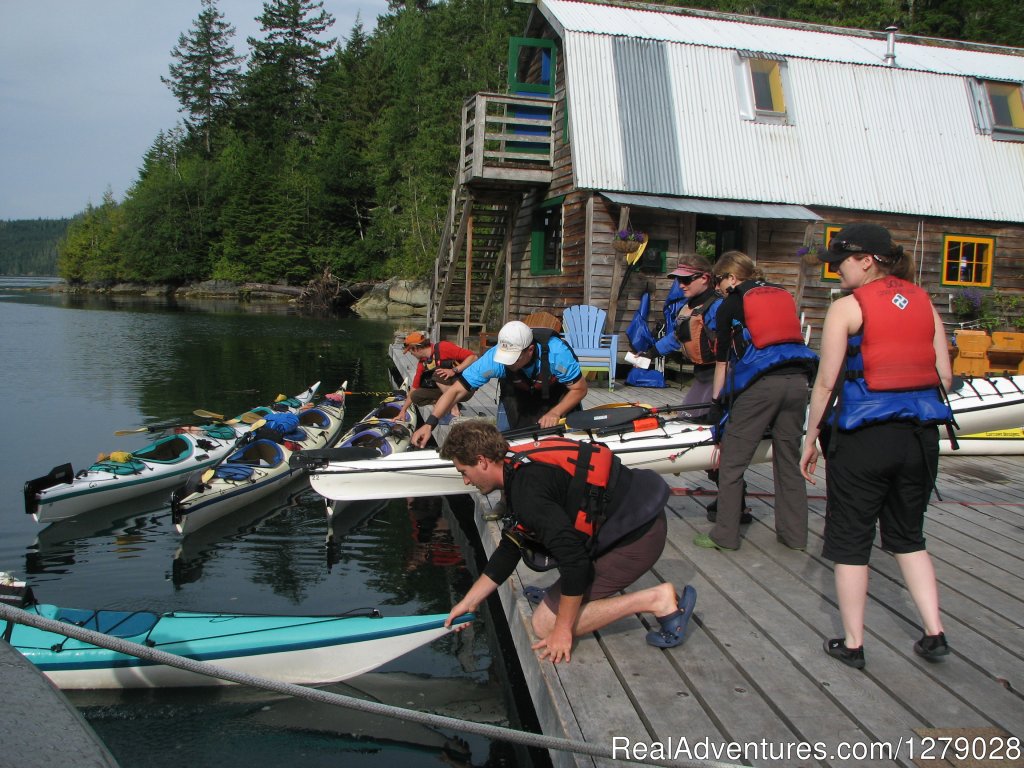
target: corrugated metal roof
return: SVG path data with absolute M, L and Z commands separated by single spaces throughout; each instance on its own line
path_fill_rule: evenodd
M 538 7 L 563 32 L 589 33 L 706 46 L 731 50 L 738 49 L 777 54 L 790 58 L 796 57 L 847 63 L 883 66 L 887 43 L 885 37 L 871 38 L 853 34 L 845 35 L 839 33 L 688 15 L 669 11 L 663 12 L 598 4 L 573 0 L 539 0 Z M 1021 49 L 1006 48 L 1005 54 L 919 44 L 900 38 L 895 47 L 897 65 L 901 68 L 944 74 L 970 75 L 975 77 L 1024 81 L 1024 56 L 1019 55 Z
M 821 217 L 806 208 L 800 206 L 684 198 L 602 192 L 604 197 L 616 204 L 678 212 L 689 212 L 708 215 L 765 219 L 776 219 L 820 221 Z
M 666 196 L 808 205 L 980 220 L 1024 221 L 1024 143 L 995 140 L 976 131 L 965 71 L 976 77 L 1024 80 L 1024 57 L 896 43 L 897 68 L 881 65 L 885 41 L 559 0 L 539 0 L 539 6 L 562 34 L 576 184 L 582 188 Z M 783 54 L 786 58 L 788 126 L 741 119 L 740 81 L 744 77 L 737 49 Z M 912 68 L 905 66 L 910 48 L 921 49 Z

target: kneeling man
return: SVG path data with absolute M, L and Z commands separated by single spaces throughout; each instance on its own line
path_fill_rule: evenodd
M 667 528 L 664 510 L 670 491 L 661 476 L 649 470 L 626 468 L 606 446 L 560 438 L 543 439 L 511 449 L 495 426 L 482 420 L 469 420 L 454 424 L 439 454 L 452 461 L 467 483 L 485 494 L 504 488 L 507 500 L 502 539 L 480 577 L 451 612 L 446 623 L 476 608 L 510 576 L 521 559 L 534 570 L 559 569 L 559 579 L 543 594 L 534 593 L 539 603 L 533 615 L 533 628 L 539 640 L 531 647 L 551 662 L 569 661 L 574 637 L 594 631 L 628 615 L 649 611 L 657 618 L 660 628 L 647 634 L 647 643 L 665 649 L 682 644 L 696 601 L 696 589 L 687 585 L 680 598 L 671 583 L 619 595 L 653 566 L 665 547 Z

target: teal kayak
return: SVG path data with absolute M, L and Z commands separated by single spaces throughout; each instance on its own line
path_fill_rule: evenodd
M 24 608 L 30 614 L 95 631 L 191 659 L 215 664 L 233 671 L 295 684 L 320 684 L 340 681 L 372 670 L 451 631 L 443 626 L 447 614 L 383 617 L 376 611 L 353 615 L 311 615 L 303 616 L 186 612 L 153 613 L 144 611 L 88 610 L 37 604 Z M 231 683 L 183 669 L 138 658 L 24 624 L 0 621 L 0 630 L 11 645 L 32 662 L 56 685 L 63 689 L 174 687 L 227 685 Z M 453 623 L 462 624 L 474 618 L 467 613 Z

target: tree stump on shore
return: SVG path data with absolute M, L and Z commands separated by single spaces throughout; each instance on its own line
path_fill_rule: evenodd
M 374 287 L 375 283 L 371 281 L 351 282 L 343 281 L 334 276 L 329 266 L 325 267 L 322 274 L 308 283 L 299 293 L 297 302 L 304 312 L 322 314 L 339 314 L 348 311 L 353 303 Z

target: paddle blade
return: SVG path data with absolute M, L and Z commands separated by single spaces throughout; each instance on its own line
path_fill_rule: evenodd
M 266 425 L 266 419 L 261 418 L 251 423 L 251 429 L 254 431 Z
M 222 420 L 226 417 L 222 414 L 216 413 L 202 409 L 197 409 L 192 412 L 198 417 L 218 420 Z
M 301 451 L 293 454 L 289 460 L 289 465 L 294 468 L 312 469 L 325 466 L 332 461 L 354 461 L 380 458 L 380 454 L 376 449 L 363 447 L 341 447 L 337 448 L 316 449 Z
M 124 429 L 115 431 L 114 434 L 116 436 L 124 436 L 128 435 L 141 433 L 149 431 L 149 427 L 141 427 L 133 429 Z
M 259 421 L 263 421 L 263 416 L 258 413 L 250 411 L 242 414 L 239 418 L 242 422 L 249 424 L 254 424 Z
M 571 429 L 585 431 L 599 429 L 603 430 L 628 424 L 649 414 L 650 409 L 639 406 L 624 407 L 596 410 L 579 411 L 571 413 L 566 417 L 566 425 Z
M 212 467 L 203 472 L 201 479 L 201 483 L 205 484 L 209 483 L 215 475 L 216 471 Z

